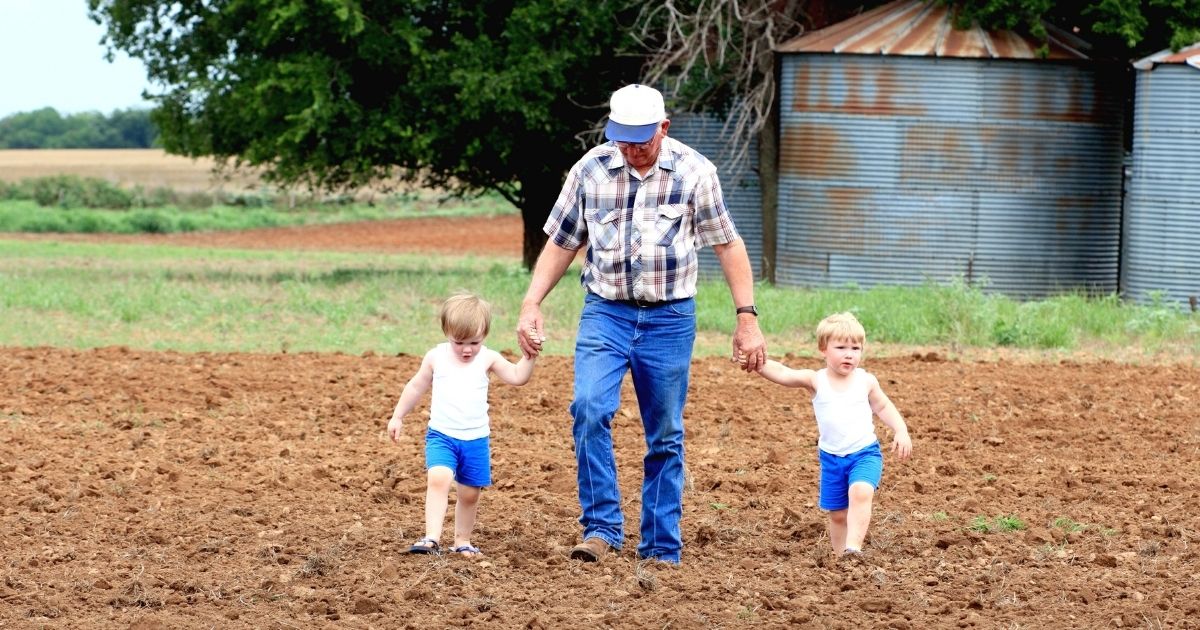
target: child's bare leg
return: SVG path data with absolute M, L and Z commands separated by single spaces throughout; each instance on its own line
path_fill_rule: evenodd
M 846 519 L 844 545 L 846 549 L 861 550 L 867 533 L 872 513 L 872 507 L 874 488 L 870 483 L 862 482 L 856 482 L 850 485 L 849 494 L 850 503 Z
M 847 510 L 843 509 L 829 512 L 829 532 L 832 549 L 835 555 L 839 555 L 845 550 L 847 531 Z
M 433 466 L 428 471 L 427 491 L 425 507 L 425 536 L 435 541 L 440 539 L 445 517 L 448 507 L 448 496 L 454 474 L 449 468 L 442 466 Z
M 482 489 L 478 487 L 466 486 L 459 483 L 456 494 L 455 525 L 455 547 L 467 546 L 471 545 L 471 536 L 477 519 L 478 503 Z

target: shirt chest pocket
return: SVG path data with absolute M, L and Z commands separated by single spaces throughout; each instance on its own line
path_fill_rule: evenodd
M 657 206 L 654 230 L 655 244 L 662 247 L 668 247 L 676 243 L 682 231 L 683 222 L 687 217 L 689 206 L 685 204 L 671 204 Z
M 589 213 L 587 220 L 591 245 L 594 249 L 606 251 L 614 250 L 620 247 L 621 209 L 606 210 L 598 209 Z

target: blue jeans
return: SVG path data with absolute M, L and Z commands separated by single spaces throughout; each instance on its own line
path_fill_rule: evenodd
M 684 477 L 684 433 L 682 413 L 688 388 L 690 363 L 695 335 L 695 303 L 693 299 L 646 307 L 604 299 L 588 293 L 582 310 L 575 352 L 574 400 L 569 408 L 574 419 L 573 432 L 578 468 L 578 489 L 584 538 L 599 537 L 618 550 L 623 546 L 624 526 L 610 423 L 619 406 L 622 381 L 626 372 L 630 371 L 641 414 L 647 448 L 643 463 L 642 504 L 638 556 L 679 563 L 682 546 L 680 526 Z

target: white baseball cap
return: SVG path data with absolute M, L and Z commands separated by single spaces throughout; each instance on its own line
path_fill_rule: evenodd
M 605 131 L 606 138 L 613 141 L 639 143 L 646 142 L 653 137 L 659 124 L 666 119 L 664 100 L 662 95 L 658 90 L 645 85 L 631 84 L 617 90 L 611 97 L 609 119 Z

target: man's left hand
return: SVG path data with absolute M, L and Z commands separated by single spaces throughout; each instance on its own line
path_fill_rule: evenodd
M 752 315 L 744 314 L 737 316 L 737 324 L 733 340 L 733 361 L 740 364 L 743 370 L 750 372 L 758 372 L 766 363 L 766 342 L 757 322 L 757 318 Z

